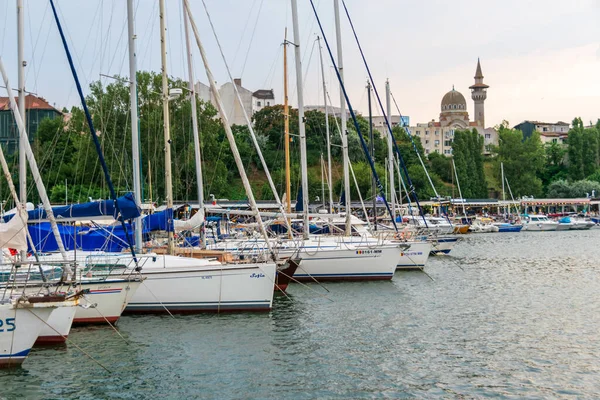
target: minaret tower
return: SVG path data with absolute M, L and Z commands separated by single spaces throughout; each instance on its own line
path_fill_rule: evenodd
M 478 59 L 475 77 L 474 76 L 475 81 L 474 85 L 470 86 L 472 93 L 472 98 L 474 102 L 474 113 L 475 115 L 474 119 L 477 124 L 483 128 L 485 128 L 484 102 L 487 96 L 486 89 L 490 87 L 483 83 L 483 76 L 480 63 L 479 58 Z

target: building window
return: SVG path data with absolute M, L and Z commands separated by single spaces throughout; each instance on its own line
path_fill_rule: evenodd
M 549 131 L 548 130 L 548 128 L 547 127 L 543 127 L 542 131 L 545 132 Z
M 452 145 L 452 140 L 448 140 L 444 141 L 444 146 L 448 147 Z
M 552 143 L 558 143 L 558 140 L 555 138 L 553 138 L 552 141 Z
M 428 154 L 430 153 L 430 150 L 429 149 L 425 149 L 425 153 Z
M 439 136 L 439 132 L 437 129 L 435 132 L 436 137 L 437 136 Z
M 257 106 L 260 107 L 261 107 L 261 102 L 259 101 L 257 101 Z
M 434 145 L 437 146 L 439 146 L 440 141 L 439 140 L 435 140 L 435 141 Z
M 420 131 L 417 130 L 415 133 L 416 135 L 420 135 Z
M 425 140 L 425 144 L 429 144 L 429 140 Z
M 425 132 L 425 135 L 429 135 L 429 131 L 427 129 Z
M 491 139 L 491 134 L 485 134 L 485 139 Z
M 266 102 L 266 105 L 269 106 L 270 106 L 270 102 Z

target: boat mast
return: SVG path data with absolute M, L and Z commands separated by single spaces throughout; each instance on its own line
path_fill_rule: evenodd
M 394 158 L 393 140 L 391 132 L 388 132 L 387 138 L 388 156 L 388 172 L 390 180 L 390 204 L 392 211 L 392 220 L 396 218 L 395 184 L 394 179 Z M 391 120 L 391 110 L 390 89 L 389 80 L 386 80 L 385 88 L 386 92 L 386 111 L 387 115 Z M 400 194 L 400 204 L 402 202 Z
M 466 218 L 466 212 L 464 203 L 464 199 L 463 199 L 459 181 L 458 178 L 457 172 L 454 160 L 454 158 L 452 158 L 452 165 L 454 170 L 454 174 L 456 179 L 458 189 L 460 198 L 461 198 L 461 201 L 463 212 Z
M 24 70 L 26 64 L 24 60 L 24 13 L 23 0 L 17 0 L 17 34 L 18 56 L 18 106 L 21 119 L 26 125 L 25 91 L 24 86 L 24 79 L 25 75 Z M 19 136 L 19 197 L 21 202 L 26 206 L 27 196 L 27 164 L 25 142 L 25 137 L 22 131 Z M 27 256 L 27 251 L 21 251 L 21 257 L 24 261 Z M 12 97 L 12 92 L 7 95 Z
M 64 261 L 68 261 L 67 255 L 54 215 L 45 187 L 40 174 L 39 169 L 29 142 L 24 122 L 21 118 L 20 112 L 12 94 L 12 88 L 9 81 L 1 58 L 0 59 L 0 71 L 7 93 L 11 110 L 19 131 L 19 137 L 23 138 L 25 154 L 31 170 L 33 177 L 35 183 L 47 217 L 51 225 L 51 228 L 59 250 Z M 65 270 L 68 274 L 72 274 L 71 266 L 65 265 Z
M 300 48 L 299 44 L 301 40 L 299 30 L 297 0 L 291 0 L 292 10 L 293 30 L 295 58 L 298 105 L 299 133 L 300 143 L 300 155 L 303 207 L 303 238 L 308 240 L 309 234 L 309 222 L 308 215 L 309 197 L 308 184 L 306 139 L 304 113 L 302 66 Z
M 322 206 L 325 207 L 325 168 L 324 164 L 323 153 L 321 153 L 320 157 L 321 175 L 322 191 L 321 189 L 322 195 Z
M 342 87 L 344 81 L 343 78 L 343 62 L 341 36 L 341 30 L 339 6 L 339 0 L 334 0 L 334 9 L 336 32 L 338 63 L 338 69 L 340 80 L 340 102 L 342 146 L 344 183 L 345 203 L 346 218 L 345 219 L 345 236 L 351 236 L 351 211 L 350 180 L 348 163 L 350 164 L 348 152 L 347 129 L 346 102 Z
M 201 248 L 206 248 L 206 239 L 204 221 L 204 208 L 203 185 L 203 179 L 201 161 L 201 155 L 199 137 L 196 96 L 194 81 L 192 52 L 191 48 L 189 32 L 189 22 L 185 10 L 185 4 L 183 4 L 183 15 L 185 28 L 186 50 L 187 54 L 188 74 L 189 81 L 188 86 L 191 98 L 191 110 L 194 145 L 195 167 L 197 183 L 197 192 L 199 208 L 198 212 L 200 212 L 202 222 L 200 229 L 200 242 Z
M 206 72 L 210 87 L 215 100 L 217 109 L 221 118 L 225 132 L 231 148 L 235 162 L 243 184 L 248 200 L 251 209 L 259 226 L 259 228 L 264 239 L 268 250 L 273 259 L 276 258 L 264 224 L 263 223 L 257 204 L 240 155 L 235 140 L 221 97 L 217 89 L 213 75 L 208 62 L 204 47 L 200 39 L 199 33 L 191 12 L 188 0 L 184 0 L 184 7 L 197 43 Z
M 288 75 L 287 68 L 287 47 L 288 43 L 287 38 L 287 28 L 286 26 L 284 36 L 283 60 L 284 90 L 284 142 L 285 160 L 286 204 L 286 212 L 291 214 L 291 187 L 290 164 L 290 144 L 289 121 L 288 89 L 288 83 L 287 79 Z M 287 234 L 291 235 L 291 231 Z
M 371 157 L 374 163 L 375 161 L 375 151 L 373 129 L 372 115 L 371 92 L 371 85 L 370 81 L 367 81 L 368 110 L 369 120 L 369 136 Z M 377 230 L 377 195 L 376 182 L 374 177 L 372 177 L 372 190 L 373 202 L 372 206 L 373 217 L 374 223 L 373 221 L 374 230 Z
M 332 213 L 333 202 L 332 175 L 331 149 L 330 138 L 329 118 L 327 98 L 328 96 L 327 88 L 325 78 L 325 73 L 322 52 L 321 39 L 318 35 L 317 38 L 319 49 L 319 55 L 321 67 L 322 79 L 324 101 L 325 115 L 326 136 L 327 154 L 327 176 L 329 193 L 328 210 L 329 213 Z
M 161 57 L 162 85 L 162 95 L 164 126 L 164 142 L 165 164 L 165 182 L 167 209 L 173 209 L 173 189 L 172 182 L 170 137 L 168 79 L 167 75 L 166 44 L 166 32 L 165 9 L 165 4 L 164 0 L 159 0 L 160 18 Z M 172 229 L 168 229 L 168 254 L 174 254 L 174 233 Z
M 142 205 L 141 190 L 141 174 L 138 120 L 137 78 L 136 74 L 137 70 L 135 38 L 134 15 L 133 0 L 127 0 L 128 36 L 130 85 L 130 105 L 131 123 L 132 145 L 133 179 L 133 192 L 135 201 L 138 205 Z M 136 252 L 141 252 L 143 244 L 142 237 L 142 216 L 135 218 L 135 226 L 134 235 Z
M 501 161 L 501 170 L 502 188 L 502 197 L 504 204 L 504 214 L 506 214 L 506 205 L 505 200 L 506 202 L 505 191 L 505 186 L 504 175 L 503 164 Z

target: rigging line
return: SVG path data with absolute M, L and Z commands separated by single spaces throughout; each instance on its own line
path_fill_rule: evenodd
M 31 14 L 29 5 L 30 3 L 26 1 L 28 23 L 30 44 L 30 48 L 32 49 L 31 56 L 31 63 L 32 67 L 26 71 L 24 81 L 26 82 L 29 75 L 29 71 L 32 69 L 35 77 L 37 75 L 36 71 L 35 54 L 40 35 L 46 16 L 48 8 L 48 2 L 46 5 L 41 23 L 39 24 L 37 37 L 34 45 L 33 40 L 33 36 L 31 18 Z M 34 84 L 34 91 L 37 91 L 37 81 Z
M 110 370 L 97 360 L 94 358 L 87 352 L 71 340 L 69 343 L 70 344 L 74 346 L 85 355 L 97 364 L 107 372 L 112 374 L 112 371 Z M 38 315 L 29 308 L 24 308 L 27 310 L 32 314 L 38 319 L 43 322 L 46 326 L 53 330 L 54 332 L 60 336 L 66 340 L 64 341 L 68 341 L 68 337 L 64 336 L 46 321 L 38 316 Z
M 126 17 L 123 23 L 123 25 L 120 33 L 118 36 L 119 38 L 115 46 L 115 49 L 113 53 L 113 56 L 108 66 L 107 72 L 108 71 L 110 71 L 115 60 L 118 52 L 117 51 L 123 39 L 126 35 L 124 34 L 125 28 L 127 25 L 127 17 Z M 120 75 L 123 71 L 123 66 L 125 58 L 126 57 L 128 52 L 127 50 L 123 50 L 123 56 L 121 64 L 121 68 L 119 69 L 119 73 Z
M 276 65 L 280 64 L 279 63 L 279 60 L 282 54 L 282 47 L 281 45 L 277 47 L 277 50 L 273 63 L 272 63 L 266 78 L 262 86 L 264 89 L 264 87 L 268 87 L 267 85 L 267 81 L 271 78 L 271 85 L 270 83 L 269 87 L 272 87 L 272 82 L 274 78 Z
M 246 21 L 239 40 L 234 54 L 234 58 L 231 64 L 231 65 L 235 65 L 241 46 L 242 43 L 245 36 L 248 25 L 250 21 L 250 16 L 251 18 L 257 0 L 253 0 L 252 7 L 251 5 L 250 11 L 247 15 Z
M 153 2 L 153 7 L 151 11 L 149 19 L 146 24 L 144 33 L 141 37 L 148 38 L 144 46 L 145 50 L 144 49 L 144 54 L 139 61 L 138 66 L 142 67 L 148 55 L 151 41 L 151 32 L 153 32 L 155 24 L 157 19 L 155 16 L 158 2 Z M 139 47 L 140 51 L 142 46 Z M 139 7 L 139 2 L 138 5 Z
M 363 51 L 355 29 L 344 0 L 341 0 L 358 47 L 371 83 L 375 95 L 382 112 L 384 119 L 393 143 L 400 163 L 405 173 L 407 182 L 410 189 L 410 193 L 412 193 L 420 213 L 421 214 L 426 227 L 428 225 L 424 214 L 419 202 L 417 194 L 411 179 L 410 178 L 407 167 L 399 150 L 397 142 L 393 134 L 392 128 L 387 116 L 377 89 Z
M 9 1 L 5 1 L 5 6 L 4 19 L 3 24 L 2 39 L 0 42 L 0 54 L 3 54 L 4 46 L 5 41 L 6 37 L 7 20 L 9 12 L 8 11 L 9 5 Z
M 361 131 L 355 113 L 353 109 L 345 86 L 334 58 L 331 49 L 315 7 L 313 0 L 310 0 L 311 5 L 329 54 L 333 65 L 335 68 L 339 83 L 345 99 L 359 138 L 364 153 L 369 163 L 373 177 L 375 180 L 380 193 L 382 197 L 389 215 L 392 215 L 390 207 L 385 197 L 385 192 L 378 175 L 373 161 L 369 154 L 369 150 Z M 396 221 L 392 219 L 393 224 L 396 231 L 398 230 Z M 351 194 L 347 193 L 348 197 Z
M 39 63 L 41 65 L 43 65 L 43 61 L 45 57 L 46 51 L 48 47 L 48 43 L 50 35 L 49 35 L 51 27 L 51 23 L 47 23 L 47 30 L 45 35 L 45 42 L 43 47 L 42 48 L 42 54 L 40 58 Z M 37 93 L 38 88 L 37 83 L 38 85 L 39 79 L 39 75 L 42 69 L 43 68 L 36 68 L 36 70 L 34 80 L 34 91 L 36 91 Z M 36 42 L 36 47 L 37 45 L 37 40 Z
M 70 53 L 67 44 L 54 4 L 54 0 L 50 0 L 56 22 L 62 41 L 74 80 L 75 80 L 81 101 L 95 146 L 98 154 L 98 158 L 102 165 L 105 179 L 108 185 L 117 215 L 121 214 L 119 204 L 117 200 L 117 196 L 112 183 L 100 145 L 93 123 L 91 115 L 89 112 L 85 98 L 80 83 L 78 79 L 76 70 Z M 129 232 L 126 226 L 124 218 L 120 218 L 130 249 L 132 257 L 137 265 L 137 260 Z
M 246 53 L 243 65 L 239 76 L 242 77 L 244 73 L 249 56 L 249 55 L 255 35 L 259 19 L 264 1 L 265 0 L 261 0 L 257 14 L 251 37 L 250 40 Z
M 436 198 L 440 198 L 439 194 L 436 189 L 429 174 L 415 143 L 408 127 L 403 127 L 406 133 L 411 141 L 413 149 L 415 152 L 427 176 L 429 182 L 435 194 Z M 400 117 L 400 123 L 402 120 L 402 115 L 395 99 L 392 92 L 390 90 L 390 94 L 392 98 L 398 113 Z
M 94 14 L 94 18 L 90 27 L 86 40 L 83 52 L 81 56 L 85 56 L 87 48 L 88 48 L 87 44 L 91 35 L 94 30 L 94 24 L 96 21 L 98 14 L 101 15 L 100 21 L 100 25 L 102 23 L 102 13 L 99 13 L 98 12 L 102 3 L 100 2 L 98 5 Z M 67 99 L 64 104 L 70 104 L 70 98 L 72 94 L 75 83 L 72 82 L 67 96 Z M 75 54 L 78 60 L 80 67 L 83 68 L 83 64 L 81 62 L 81 58 L 75 48 Z M 61 9 L 58 3 L 56 6 L 61 17 L 64 21 L 64 16 Z M 93 62 L 90 67 L 90 70 L 87 76 L 91 76 L 92 70 L 95 66 Z M 67 26 L 67 34 L 69 37 L 69 41 L 73 42 L 69 32 Z M 89 78 L 87 83 L 89 87 Z

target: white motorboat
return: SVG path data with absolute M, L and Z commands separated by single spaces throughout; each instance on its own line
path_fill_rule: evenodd
M 546 215 L 540 214 L 530 214 L 524 216 L 523 230 L 532 231 L 554 231 L 558 229 L 559 222 L 554 221 L 550 220 Z
M 448 219 L 440 217 L 436 217 L 427 215 L 426 217 L 420 216 L 414 216 L 410 217 L 406 216 L 403 217 L 403 222 L 411 226 L 420 230 L 424 230 L 430 233 L 443 234 L 449 234 L 454 232 L 454 226 L 450 223 Z
M 492 218 L 478 217 L 473 220 L 469 230 L 474 233 L 490 233 L 499 232 L 500 228 L 494 224 Z

